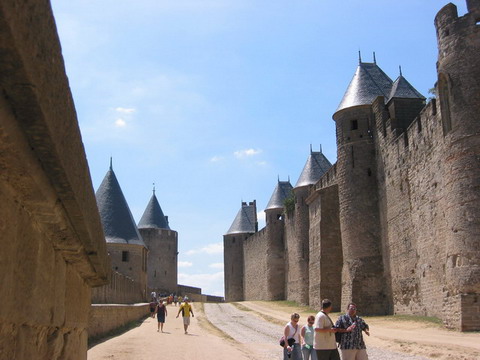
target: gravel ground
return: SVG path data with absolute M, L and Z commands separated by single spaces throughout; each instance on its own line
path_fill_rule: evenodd
M 283 333 L 283 326 L 270 323 L 262 319 L 247 311 L 243 311 L 228 303 L 219 304 L 209 303 L 204 303 L 204 309 L 205 315 L 211 323 L 240 343 L 247 345 L 255 355 L 254 359 L 271 360 L 283 359 L 282 350 L 278 344 L 279 339 Z M 379 348 L 373 348 L 371 347 L 367 349 L 369 360 L 428 360 L 427 358 L 394 352 Z

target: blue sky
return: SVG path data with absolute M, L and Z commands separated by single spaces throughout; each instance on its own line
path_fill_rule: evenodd
M 362 61 L 371 62 L 375 50 L 378 65 L 394 80 L 399 74 L 398 65 L 402 66 L 403 75 L 426 97 L 436 81 L 435 67 L 437 52 L 433 20 L 436 13 L 448 1 L 405 1 L 355 0 L 336 1 L 306 0 L 289 1 L 213 0 L 68 0 L 53 0 L 52 3 L 95 191 L 108 170 L 110 156 L 113 156 L 113 167 L 137 223 L 151 196 L 153 182 L 162 209 L 179 235 L 179 283 L 202 287 L 204 293 L 223 295 L 223 235 L 230 226 L 243 201 L 257 200 L 260 227 L 264 226 L 263 211 L 279 178 L 295 184 L 309 154 L 310 143 L 316 151 L 320 147 L 332 163 L 336 161 L 335 131 L 332 116 L 358 65 L 358 50 L 362 52 Z M 464 1 L 453 1 L 459 8 L 460 15 L 466 12 Z

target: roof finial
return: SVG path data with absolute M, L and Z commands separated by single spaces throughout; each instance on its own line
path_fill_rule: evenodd
M 155 195 L 155 184 L 153 181 L 153 195 Z
M 402 69 L 400 64 L 399 66 L 399 71 L 401 77 L 402 75 Z
M 277 181 L 280 182 L 279 174 L 277 174 Z
M 113 164 L 112 166 L 113 161 L 112 160 L 112 155 L 110 158 L 110 170 L 113 170 Z
M 320 153 L 322 153 L 322 144 L 320 144 Z
M 374 50 L 373 55 L 373 59 L 375 65 L 376 63 L 376 55 Z
M 290 175 L 288 175 L 288 182 L 290 182 Z
M 361 56 L 361 52 L 359 49 L 358 53 L 359 57 L 359 64 L 363 63 L 362 62 Z
M 312 144 L 310 144 L 310 152 L 312 155 L 313 150 L 312 152 Z

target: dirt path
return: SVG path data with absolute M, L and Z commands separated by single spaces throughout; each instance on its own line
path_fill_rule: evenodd
M 368 349 L 387 349 L 406 354 L 412 354 L 425 357 L 429 359 L 448 360 L 480 360 L 480 333 L 462 333 L 454 331 L 450 331 L 438 326 L 424 322 L 397 320 L 391 317 L 364 317 L 371 329 L 371 336 L 365 338 Z M 271 321 L 281 324 L 285 321 L 285 316 L 296 308 L 276 302 L 253 301 L 239 303 L 239 306 L 250 310 L 259 316 L 265 317 Z M 302 316 L 301 321 L 312 314 L 301 308 L 296 310 Z
M 221 360 L 230 359 L 251 360 L 247 351 L 238 347 L 213 328 L 210 328 L 204 317 L 198 304 L 193 304 L 194 312 L 197 316 L 191 319 L 188 335 L 184 335 L 182 317 L 174 318 L 179 307 L 167 306 L 168 314 L 164 328 L 164 333 L 157 332 L 157 319 L 148 318 L 139 326 L 119 336 L 110 339 L 91 348 L 87 354 L 88 360 L 146 360 L 170 358 L 177 360 L 200 360 L 204 359 Z
M 119 336 L 110 339 L 91 348 L 88 352 L 88 360 L 110 360 L 155 359 L 169 357 L 179 360 L 245 360 L 249 359 L 270 360 L 282 359 L 282 349 L 277 344 L 284 325 L 293 311 L 301 313 L 301 325 L 310 313 L 303 309 L 276 302 L 263 302 L 259 301 L 234 304 L 193 304 L 196 317 L 192 319 L 188 335 L 183 334 L 182 318 L 175 319 L 177 308 L 173 306 L 168 306 L 169 315 L 164 328 L 165 333 L 157 333 L 157 319 L 148 318 L 139 326 Z M 370 360 L 418 360 L 422 359 L 447 360 L 480 360 L 480 333 L 464 334 L 446 330 L 426 323 L 392 320 L 392 318 L 366 318 L 371 328 L 372 336 L 366 337 L 366 341 Z

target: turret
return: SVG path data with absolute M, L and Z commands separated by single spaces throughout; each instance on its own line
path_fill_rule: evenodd
M 229 302 L 234 301 L 240 301 L 244 300 L 244 287 L 243 283 L 244 273 L 244 265 L 243 242 L 251 235 L 258 231 L 257 213 L 256 206 L 256 200 L 249 203 L 243 202 L 240 209 L 231 226 L 224 236 L 224 270 L 225 292 L 225 300 Z
M 306 200 L 310 192 L 311 188 L 328 170 L 332 165 L 321 151 L 313 151 L 310 147 L 310 153 L 305 165 L 293 190 L 295 206 L 292 213 L 287 213 L 286 224 L 286 255 L 288 267 L 287 289 L 286 290 L 287 299 L 303 304 L 309 303 L 309 228 L 309 212 Z
M 284 239 L 285 221 L 285 200 L 292 196 L 292 186 L 290 181 L 282 181 L 278 180 L 277 184 L 269 201 L 265 210 L 266 217 L 265 238 L 267 242 L 268 255 L 267 262 L 267 281 L 269 300 L 281 300 L 285 299 L 285 275 L 286 271 L 285 256 L 285 243 Z
M 375 149 L 373 131 L 374 121 L 371 104 L 378 96 L 389 97 L 393 82 L 375 63 L 360 62 L 354 76 L 333 118 L 336 122 L 337 144 L 337 176 L 338 182 L 340 223 L 344 264 L 342 275 L 342 308 L 346 308 L 347 304 L 352 301 L 371 314 L 384 314 L 388 312 L 387 292 L 382 259 L 376 166 Z
M 444 202 L 446 227 L 446 257 L 445 272 L 447 283 L 445 291 L 444 309 L 447 326 L 463 330 L 480 330 L 480 315 L 478 311 L 478 299 L 480 295 L 480 222 L 480 193 L 479 189 L 480 179 L 480 56 L 480 0 L 467 1 L 468 13 L 459 18 L 455 4 L 449 4 L 440 10 L 435 19 L 439 52 L 437 65 L 438 77 L 437 88 L 446 147 L 445 162 L 445 171 Z
M 178 233 L 170 228 L 168 221 L 161 208 L 155 193 L 155 189 L 153 189 L 153 194 L 146 208 L 138 225 L 139 230 L 145 242 L 149 249 L 148 262 L 147 282 L 150 289 L 160 293 L 175 293 L 177 290 L 178 266 Z
M 96 198 L 106 241 L 113 269 L 114 270 L 133 279 L 138 285 L 140 294 L 138 300 L 146 300 L 146 280 L 147 248 L 140 233 L 139 232 L 124 196 L 119 183 L 113 170 L 112 164 L 110 164 L 110 168 L 96 193 Z

